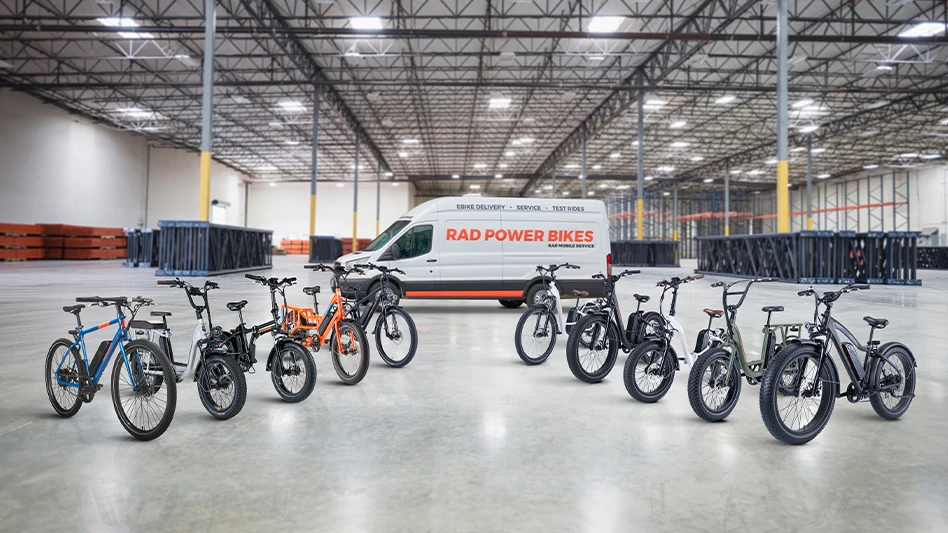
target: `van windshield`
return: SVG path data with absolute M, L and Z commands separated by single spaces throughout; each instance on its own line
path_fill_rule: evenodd
M 376 251 L 387 245 L 390 240 L 404 229 L 409 224 L 410 220 L 397 220 L 361 251 Z

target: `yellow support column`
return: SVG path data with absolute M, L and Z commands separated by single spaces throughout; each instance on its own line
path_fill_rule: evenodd
M 200 190 L 199 199 L 200 203 L 199 210 L 199 219 L 202 221 L 209 221 L 210 195 L 211 163 L 211 152 L 202 152 L 200 162 Z
M 357 251 L 358 247 L 357 238 L 357 211 L 354 211 L 353 214 L 352 249 L 353 252 Z
M 789 214 L 789 191 L 788 187 L 789 181 L 789 162 L 785 160 L 783 161 L 778 161 L 777 170 L 777 233 L 786 233 L 790 231 Z
M 317 198 L 316 194 L 310 194 L 310 217 L 309 232 L 310 236 L 315 236 L 316 212 L 316 202 Z
M 644 199 L 640 197 L 637 200 L 637 210 L 636 214 L 637 222 L 637 240 L 644 240 Z
M 376 222 L 376 237 L 378 237 L 380 233 L 380 220 L 377 219 Z

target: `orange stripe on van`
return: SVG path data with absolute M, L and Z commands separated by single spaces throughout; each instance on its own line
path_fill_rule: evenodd
M 523 292 L 515 290 L 501 291 L 494 291 L 487 290 L 483 291 L 406 291 L 406 297 L 411 298 L 464 298 L 473 297 L 496 298 L 523 298 Z

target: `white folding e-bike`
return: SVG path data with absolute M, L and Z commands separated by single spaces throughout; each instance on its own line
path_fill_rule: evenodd
M 681 278 L 676 277 L 658 282 L 657 285 L 663 288 L 659 309 L 664 322 L 655 327 L 653 334 L 648 340 L 637 345 L 632 351 L 626 361 L 624 371 L 624 382 L 628 393 L 637 400 L 647 403 L 656 402 L 666 394 L 672 385 L 676 371 L 680 368 L 679 362 L 683 361 L 690 366 L 703 353 L 710 348 L 720 344 L 724 335 L 724 328 L 713 330 L 711 326 L 714 319 L 723 316 L 723 310 L 703 309 L 709 317 L 709 326 L 698 334 L 694 351 L 689 350 L 687 346 L 687 336 L 682 325 L 675 319 L 678 288 L 685 283 L 704 278 L 703 274 Z M 661 310 L 667 291 L 672 291 L 672 299 L 667 315 Z
M 588 296 L 588 292 L 576 290 L 572 291 L 576 299 L 576 304 L 564 316 L 559 289 L 556 284 L 555 272 L 561 268 L 579 269 L 579 266 L 564 263 L 547 267 L 541 265 L 536 268 L 542 279 L 542 289 L 530 292 L 534 295 L 531 307 L 522 315 L 517 325 L 515 335 L 515 344 L 519 356 L 527 365 L 536 365 L 544 362 L 554 349 L 557 336 L 568 335 L 573 325 L 589 311 L 598 308 L 596 301 L 581 302 L 581 298 Z

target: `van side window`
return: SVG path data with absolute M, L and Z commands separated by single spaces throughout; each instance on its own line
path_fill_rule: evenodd
M 413 228 L 407 232 L 394 242 L 391 249 L 393 260 L 406 259 L 412 258 L 427 254 L 431 251 L 432 245 L 433 225 L 421 225 Z

